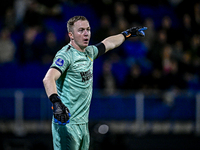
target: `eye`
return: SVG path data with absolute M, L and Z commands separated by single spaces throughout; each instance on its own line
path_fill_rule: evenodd
M 85 30 L 82 28 L 81 28 L 77 31 L 82 32 Z

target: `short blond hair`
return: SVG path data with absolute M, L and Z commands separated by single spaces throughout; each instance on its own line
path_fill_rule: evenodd
M 70 18 L 67 23 L 67 28 L 68 32 L 72 32 L 72 28 L 74 25 L 74 23 L 80 20 L 82 21 L 86 21 L 85 20 L 89 22 L 86 17 L 82 16 L 75 16 L 71 18 Z

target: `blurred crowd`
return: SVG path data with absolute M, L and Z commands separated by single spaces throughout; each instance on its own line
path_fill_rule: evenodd
M 200 3 L 199 1 L 177 0 L 176 1 L 170 0 L 156 0 L 152 2 L 147 2 L 142 0 L 139 2 L 128 0 L 119 1 L 107 0 L 94 1 L 90 0 L 59 0 L 55 1 L 35 0 L 8 0 L 6 1 L 1 1 L 0 32 L 0 61 L 1 65 L 9 63 L 16 63 L 20 65 L 36 62 L 42 65 L 50 64 L 56 52 L 63 46 L 69 42 L 66 27 L 66 21 L 71 17 L 75 15 L 85 15 L 91 23 L 92 31 L 92 35 L 91 44 L 96 44 L 108 36 L 119 33 L 133 26 L 144 26 L 148 27 L 145 38 L 138 37 L 132 38 L 126 41 L 118 48 L 111 52 L 109 52 L 97 60 L 97 64 L 102 66 L 94 65 L 99 68 L 94 70 L 94 74 L 98 74 L 95 80 L 95 88 L 103 89 L 109 94 L 113 94 L 117 89 L 136 90 L 157 89 L 161 90 L 176 89 L 174 90 L 185 89 L 191 89 L 196 90 L 200 89 Z

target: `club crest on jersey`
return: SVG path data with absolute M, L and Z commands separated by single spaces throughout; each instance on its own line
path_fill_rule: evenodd
M 63 66 L 64 62 L 65 61 L 61 58 L 58 58 L 55 63 L 55 64 L 59 66 Z

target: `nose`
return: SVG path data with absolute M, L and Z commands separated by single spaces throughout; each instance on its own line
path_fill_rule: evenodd
M 84 29 L 84 34 L 85 36 L 89 35 L 89 31 L 85 30 Z

